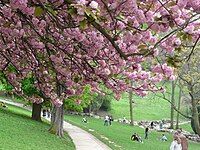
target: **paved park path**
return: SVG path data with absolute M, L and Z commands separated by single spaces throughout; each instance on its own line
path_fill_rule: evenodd
M 69 123 L 65 121 L 64 122 L 64 131 L 66 131 L 69 135 L 73 141 L 76 148 L 76 150 L 111 150 L 111 148 L 110 148 L 106 145 L 100 141 L 95 137 L 91 134 L 85 131 L 80 128 Z M 14 102 L 6 99 L 0 99 L 1 102 L 5 102 L 5 103 L 9 104 L 23 108 L 30 110 L 30 108 L 26 107 L 23 106 L 23 104 Z

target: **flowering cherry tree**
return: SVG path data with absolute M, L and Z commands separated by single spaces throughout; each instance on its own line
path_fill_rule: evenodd
M 155 84 L 165 79 L 174 80 L 174 69 L 166 63 L 168 57 L 173 57 L 174 51 L 181 50 L 184 46 L 188 46 L 187 42 L 182 43 L 182 39 L 191 43 L 196 46 L 200 36 L 199 22 L 200 0 L 98 0 L 94 1 L 90 0 L 0 0 L 0 70 L 5 76 L 8 82 L 13 86 L 16 93 L 23 96 L 23 91 L 21 88 L 21 81 L 25 78 L 31 76 L 35 78 L 35 87 L 42 92 L 44 97 L 51 100 L 55 107 L 55 116 L 52 120 L 52 129 L 57 135 L 62 135 L 62 105 L 64 100 L 69 96 L 81 94 L 85 85 L 91 85 L 91 91 L 101 93 L 101 89 L 97 86 L 102 82 L 108 88 L 112 90 L 118 100 L 122 92 L 131 90 L 141 96 L 145 96 L 150 91 L 163 91 L 162 87 L 157 87 Z M 34 103 L 41 103 L 44 98 L 33 96 L 27 97 Z M 133 80 L 134 86 L 130 87 L 129 80 Z M 10 69 L 10 67 L 14 67 L 14 71 Z

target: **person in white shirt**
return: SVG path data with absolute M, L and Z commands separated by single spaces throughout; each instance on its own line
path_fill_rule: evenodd
M 105 125 L 108 126 L 109 121 L 109 117 L 110 116 L 106 115 L 104 121 L 104 127 Z
M 174 134 L 173 139 L 174 137 L 174 139 L 171 144 L 170 149 L 171 150 L 182 150 L 181 141 L 177 134 Z

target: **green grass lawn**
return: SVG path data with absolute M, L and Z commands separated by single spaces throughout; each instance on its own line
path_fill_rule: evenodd
M 172 135 L 167 133 L 166 134 L 168 138 L 168 142 L 162 142 L 158 139 L 161 137 L 162 133 L 157 132 L 153 131 L 150 133 L 149 138 L 148 140 L 144 140 L 144 143 L 139 143 L 131 141 L 130 138 L 131 134 L 135 132 L 139 134 L 143 139 L 144 135 L 144 131 L 143 129 L 136 126 L 132 127 L 128 125 L 125 125 L 115 122 L 111 125 L 113 126 L 103 126 L 103 120 L 91 118 L 87 118 L 89 123 L 86 124 L 81 122 L 82 118 L 81 116 L 76 116 L 66 115 L 64 119 L 90 132 L 96 136 L 98 138 L 108 145 L 114 150 L 122 150 L 120 149 L 127 150 L 168 150 L 171 142 L 172 140 Z M 198 150 L 200 146 L 200 144 L 196 143 L 190 142 L 189 146 L 189 150 Z M 107 141 L 104 137 L 108 138 L 108 140 Z M 95 131 L 91 131 L 88 129 L 91 129 Z M 122 146 L 120 147 L 117 146 Z
M 184 130 L 189 132 L 193 134 L 194 132 L 192 129 L 191 124 L 189 123 L 181 125 L 180 124 L 180 128 L 184 129 Z
M 26 110 L 13 106 L 9 105 L 8 108 L 4 109 L 5 108 L 0 108 L 0 150 L 75 150 L 75 148 L 72 142 L 72 141 L 66 133 L 64 137 L 65 138 L 59 138 L 56 136 L 52 134 L 48 133 L 49 125 L 50 124 L 45 123 L 37 122 L 30 119 L 30 112 Z
M 162 97 L 164 96 L 160 93 L 148 93 L 150 94 L 144 97 L 140 97 L 135 95 L 133 97 L 134 104 L 133 102 L 133 116 L 134 120 L 156 120 L 169 119 L 170 117 L 170 103 L 165 100 Z M 119 101 L 117 101 L 113 99 L 111 102 L 111 109 L 108 114 L 112 114 L 114 118 L 123 118 L 124 116 L 128 119 L 130 118 L 129 109 L 130 111 L 129 100 L 129 95 L 128 93 L 124 93 Z M 165 94 L 166 98 L 168 98 L 170 101 L 171 95 L 169 94 L 171 90 L 171 86 L 168 82 L 165 86 L 168 93 Z M 175 91 L 175 98 L 177 104 L 178 98 L 178 91 L 179 91 L 178 87 Z M 184 114 L 186 110 L 186 106 L 181 105 L 181 109 Z M 180 117 L 183 121 L 185 119 L 180 115 Z
M 134 100 L 133 107 L 133 116 L 134 120 L 157 120 L 166 119 L 170 117 L 170 104 L 166 101 L 154 96 L 153 94 L 143 98 L 136 96 L 133 97 L 133 102 Z M 113 115 L 114 118 L 123 118 L 124 115 L 127 118 L 129 118 L 130 114 L 129 113 L 129 103 L 128 94 L 124 94 L 121 100 L 119 101 L 112 100 L 111 103 L 111 110 L 109 113 Z

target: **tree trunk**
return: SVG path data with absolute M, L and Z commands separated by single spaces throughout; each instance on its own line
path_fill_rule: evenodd
M 200 129 L 199 116 L 196 102 L 192 97 L 192 118 L 194 122 L 194 127 L 197 134 L 200 135 Z
M 32 119 L 37 121 L 41 121 L 41 114 L 42 104 L 33 103 L 32 106 Z
M 175 83 L 176 82 L 172 81 L 172 89 L 171 93 L 172 91 L 171 96 L 171 116 L 170 125 L 170 129 L 174 129 L 174 112 L 175 100 L 174 95 L 175 97 Z
M 64 103 L 62 106 L 58 107 L 54 105 L 51 112 L 51 126 L 49 130 L 50 133 L 57 135 L 60 137 L 63 137 L 63 123 L 64 107 Z M 64 88 L 63 90 L 62 84 L 61 86 L 58 82 L 57 84 L 57 94 L 60 98 L 62 91 L 63 93 Z
M 179 94 L 178 105 L 178 111 L 180 111 L 180 107 L 181 101 L 182 91 L 180 86 L 179 90 Z M 179 113 L 177 111 L 176 122 L 176 129 L 179 129 Z
M 61 137 L 63 137 L 63 121 L 64 109 L 64 105 L 63 105 L 59 107 L 53 106 L 53 107 L 51 115 L 51 126 L 49 130 L 50 133 L 55 134 Z
M 133 98 L 133 93 L 131 89 L 130 88 L 129 94 L 129 98 L 130 112 L 130 121 L 131 119 L 130 125 L 133 126 L 134 125 L 133 118 L 133 100 L 132 102 Z M 133 83 L 131 80 L 131 88 Z

